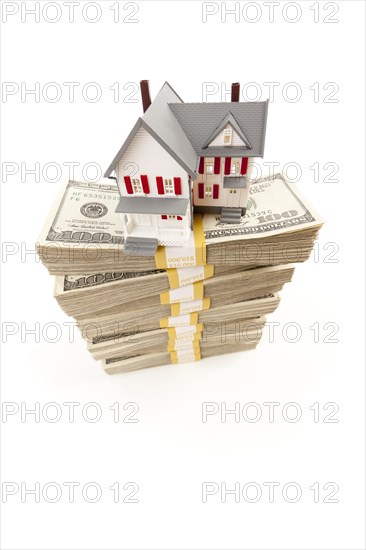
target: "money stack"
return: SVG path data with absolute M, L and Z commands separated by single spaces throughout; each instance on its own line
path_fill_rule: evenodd
M 196 215 L 191 244 L 177 248 L 159 247 L 154 257 L 139 256 L 138 249 L 125 251 L 121 216 L 114 211 L 119 197 L 117 186 L 108 180 L 97 184 L 70 181 L 62 191 L 42 231 L 36 246 L 40 258 L 51 274 L 56 276 L 55 297 L 65 313 L 74 318 L 92 356 L 102 361 L 106 373 L 125 372 L 153 366 L 191 361 L 219 354 L 254 349 L 260 339 L 267 315 L 277 308 L 280 300 L 278 292 L 292 279 L 294 264 L 308 259 L 322 222 L 314 210 L 281 175 L 251 183 L 247 212 L 239 224 L 224 224 L 213 214 Z M 82 212 L 95 203 L 104 213 L 102 217 L 83 217 Z

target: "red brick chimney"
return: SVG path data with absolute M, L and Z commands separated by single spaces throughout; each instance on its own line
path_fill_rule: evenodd
M 239 102 L 240 88 L 240 83 L 236 82 L 237 83 L 232 83 L 231 90 L 231 101 L 234 102 Z
M 147 112 L 146 111 L 149 107 L 151 103 L 150 93 L 149 88 L 149 81 L 147 80 L 144 80 L 140 81 L 140 86 L 142 101 L 143 108 L 143 112 Z

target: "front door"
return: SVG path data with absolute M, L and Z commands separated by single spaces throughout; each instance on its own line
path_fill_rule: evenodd
M 228 197 L 226 206 L 229 207 L 239 207 L 240 189 L 229 189 L 228 192 Z
M 138 214 L 138 221 L 139 225 L 150 226 L 151 224 L 150 215 L 146 214 Z

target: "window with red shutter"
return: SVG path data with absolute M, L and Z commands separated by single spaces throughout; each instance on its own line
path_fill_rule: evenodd
M 199 174 L 203 174 L 204 172 L 204 157 L 200 157 L 198 172 Z
M 167 215 L 161 215 L 161 219 L 166 220 L 167 219 Z
M 204 197 L 204 185 L 203 183 L 199 183 L 198 186 L 198 197 L 201 199 L 205 198 Z
M 163 178 L 159 176 L 157 178 L 156 176 L 156 181 L 158 194 L 164 194 L 164 189 Z
M 124 180 L 126 188 L 127 193 L 129 194 L 133 194 L 133 191 L 131 179 L 129 176 L 124 176 Z
M 174 190 L 176 195 L 181 195 L 181 178 L 179 177 L 174 177 Z
M 214 174 L 216 175 L 220 174 L 221 157 L 215 157 L 214 162 Z
M 213 199 L 218 199 L 219 197 L 219 186 L 218 184 L 214 184 L 213 187 Z
M 230 175 L 231 169 L 231 157 L 226 157 L 225 160 L 224 174 L 226 175 Z
M 241 175 L 245 175 L 247 172 L 248 164 L 248 160 L 249 160 L 246 156 L 246 158 L 243 157 L 242 159 L 240 173 Z
M 146 194 L 149 194 L 149 186 L 148 179 L 147 175 L 141 175 L 141 180 L 143 192 Z
M 177 220 L 183 220 L 182 216 L 177 215 Z

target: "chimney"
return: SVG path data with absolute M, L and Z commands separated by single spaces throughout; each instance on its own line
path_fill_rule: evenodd
M 231 101 L 234 102 L 239 102 L 240 87 L 240 83 L 236 82 L 238 83 L 232 83 L 231 90 Z
M 149 107 L 151 103 L 151 101 L 149 89 L 149 81 L 147 80 L 144 80 L 140 81 L 140 86 L 142 101 L 143 109 L 144 114 Z

